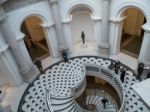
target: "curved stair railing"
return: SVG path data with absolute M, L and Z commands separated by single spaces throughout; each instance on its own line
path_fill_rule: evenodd
M 50 112 L 68 112 L 74 110 L 73 112 L 96 112 L 96 110 L 92 111 L 87 110 L 81 107 L 80 106 L 75 99 L 81 95 L 84 91 L 86 87 L 86 71 L 89 75 L 90 73 L 94 76 L 99 77 L 105 80 L 113 86 L 116 90 L 118 94 L 120 99 L 121 105 L 120 109 L 119 110 L 118 108 L 119 112 L 124 112 L 124 105 L 125 107 L 124 99 L 124 95 L 122 83 L 120 80 L 120 78 L 113 72 L 101 66 L 92 64 L 84 64 L 86 65 L 81 67 L 83 67 L 83 71 L 82 69 L 81 71 L 83 75 L 83 78 L 80 83 L 78 83 L 75 87 L 71 88 L 70 89 L 70 95 L 68 96 L 55 96 L 51 94 L 50 90 L 47 90 L 46 93 L 46 98 L 47 110 Z M 58 102 L 62 101 L 63 103 L 54 103 L 53 104 L 54 100 L 58 100 Z M 63 108 L 56 108 L 57 106 Z M 67 101 L 65 102 L 63 102 L 63 100 Z
M 54 112 L 51 104 L 51 94 L 49 89 L 47 89 L 46 92 L 46 104 L 48 112 Z
M 86 87 L 86 71 L 85 66 L 82 66 L 83 70 L 82 68 L 81 73 L 83 74 L 83 78 L 75 87 L 71 88 L 70 89 L 70 95 L 66 96 L 58 96 L 52 95 L 50 90 L 46 90 L 46 100 L 47 108 L 48 112 L 71 112 L 69 111 L 74 112 L 88 112 L 90 111 L 85 111 L 83 108 L 78 105 L 75 99 L 76 98 L 81 95 L 84 91 Z M 61 107 L 63 108 L 58 108 Z
M 102 90 L 92 89 L 88 89 L 86 90 L 87 96 L 86 101 L 86 105 L 91 104 L 95 105 L 96 106 L 96 110 L 99 112 L 108 110 L 107 111 L 111 110 L 109 111 L 113 112 L 116 112 L 117 110 L 117 105 L 113 98 L 109 95 L 103 91 Z M 106 103 L 106 108 L 104 108 L 102 102 L 100 101 L 104 98 L 105 98 L 109 101 Z
M 110 70 L 99 65 L 91 64 L 85 64 L 86 68 L 87 75 L 88 74 L 90 74 L 92 76 L 98 77 L 104 80 L 109 83 L 114 87 L 117 92 L 119 96 L 121 105 L 119 109 L 118 108 L 119 112 L 124 112 L 125 104 L 124 94 L 124 90 L 123 85 L 118 75 L 117 75 L 113 72 Z

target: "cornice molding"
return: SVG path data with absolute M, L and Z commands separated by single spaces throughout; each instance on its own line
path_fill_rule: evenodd
M 44 28 L 51 28 L 55 26 L 55 24 L 53 23 L 51 24 L 39 24 Z
M 119 23 L 126 19 L 128 17 L 125 16 L 123 17 L 118 19 L 112 18 L 109 19 L 110 22 L 115 23 Z
M 95 22 L 101 22 L 102 20 L 102 18 L 100 17 L 91 16 L 91 19 Z
M 150 32 L 150 25 L 144 24 L 142 27 L 144 31 L 148 32 L 149 34 Z

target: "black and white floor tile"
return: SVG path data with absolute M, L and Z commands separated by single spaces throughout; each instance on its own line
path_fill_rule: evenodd
M 19 109 L 18 107 L 18 112 L 47 112 L 46 107 L 46 101 L 45 97 L 46 89 L 51 89 L 53 95 L 62 96 L 64 96 L 70 94 L 70 88 L 73 87 L 81 81 L 83 77 L 82 71 L 84 62 L 85 63 L 88 63 L 100 65 L 107 68 L 110 65 L 111 61 L 110 59 L 100 58 L 101 57 L 87 56 L 83 56 L 79 57 L 75 57 L 70 59 L 70 63 L 65 63 L 61 61 L 56 63 L 45 70 L 45 74 L 39 76 L 33 83 L 29 85 L 24 94 L 20 102 Z M 124 83 L 125 101 L 125 112 L 149 112 L 148 108 L 140 101 L 140 98 L 134 91 L 131 87 L 131 85 L 132 85 L 138 82 L 139 81 L 135 78 L 135 74 L 134 71 L 129 68 L 126 65 L 125 67 L 127 68 L 127 72 Z

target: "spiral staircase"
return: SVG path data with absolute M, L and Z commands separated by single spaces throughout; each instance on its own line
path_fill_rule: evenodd
M 81 81 L 73 87 L 71 87 L 69 86 L 70 89 L 67 94 L 68 95 L 62 96 L 51 95 L 53 94 L 50 89 L 46 91 L 48 92 L 47 93 L 46 98 L 49 98 L 45 101 L 47 102 L 47 106 L 49 110 L 49 112 L 75 112 L 73 111 L 82 112 L 117 112 L 118 108 L 111 103 L 109 99 L 109 101 L 105 108 L 104 107 L 101 100 L 107 96 L 100 91 L 90 90 L 86 90 L 87 97 L 86 98 L 84 102 L 85 102 L 85 107 L 81 105 L 75 100 L 80 96 L 81 96 L 85 89 L 86 81 L 86 73 L 101 75 L 99 76 L 102 77 L 107 81 L 108 80 L 112 80 L 112 82 L 116 88 L 118 85 L 118 92 L 120 95 L 120 102 L 122 99 L 122 103 L 124 103 L 123 99 L 122 98 L 124 97 L 122 92 L 123 90 L 122 84 L 117 76 L 116 76 L 107 69 L 101 66 L 93 64 L 84 63 L 84 65 L 80 66 L 81 70 L 81 72 L 78 71 L 70 72 L 76 74 L 75 76 L 80 73 L 81 76 L 82 74 L 83 79 L 79 80 Z M 96 108 L 90 109 L 90 108 L 91 104 L 92 105 Z M 103 71 L 104 76 L 100 74 L 102 74 Z M 70 75 L 72 77 L 73 75 L 74 74 Z M 70 82 L 69 84 L 71 85 Z M 94 73 L 91 73 L 92 72 Z
M 87 92 L 86 103 L 87 107 L 90 105 L 94 105 L 96 110 L 96 112 L 116 112 L 117 110 L 116 111 L 117 106 L 115 105 L 117 105 L 114 100 L 114 99 L 110 97 L 107 93 L 104 93 L 104 91 L 96 90 L 87 90 L 86 94 Z M 107 101 L 106 106 L 104 109 L 104 106 L 102 102 L 102 99 L 106 98 L 107 98 L 108 102 Z
M 42 75 L 37 78 L 27 89 L 23 96 L 18 109 L 18 112 L 131 112 L 131 108 L 129 108 L 131 102 L 125 102 L 125 100 L 130 93 L 126 90 L 131 88 L 127 85 L 131 83 L 128 83 L 124 82 L 124 84 L 120 81 L 120 77 L 112 71 L 108 69 L 109 64 L 110 66 L 111 60 L 97 57 L 89 56 L 85 56 L 87 57 L 76 57 L 71 59 L 69 63 L 59 62 L 51 66 L 45 70 L 45 74 Z M 89 74 L 95 77 L 101 78 L 102 79 L 109 83 L 116 91 L 119 97 L 119 106 L 112 97 L 108 94 L 100 90 L 88 90 L 86 87 L 86 75 L 90 75 Z M 80 104 L 83 102 L 78 102 L 78 98 L 86 91 L 86 96 L 84 99 L 84 104 Z M 104 98 L 108 98 L 108 103 L 106 104 L 106 108 L 104 108 L 102 102 L 100 101 Z M 148 112 L 144 106 L 139 100 L 136 101 L 142 105 L 143 110 L 145 109 L 146 111 L 143 112 Z M 131 73 L 131 75 L 134 75 L 129 68 L 127 68 L 127 73 Z M 139 99 L 135 93 L 135 99 Z M 93 108 L 94 109 L 90 109 L 89 107 Z M 124 104 L 128 104 L 127 106 Z

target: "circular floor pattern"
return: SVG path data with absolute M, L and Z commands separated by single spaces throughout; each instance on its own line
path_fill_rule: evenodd
M 70 88 L 73 87 L 81 81 L 84 76 L 83 75 L 81 71 L 83 68 L 82 64 L 87 63 L 94 64 L 103 66 L 104 67 L 108 68 L 109 65 L 111 60 L 94 56 L 79 56 L 81 57 L 76 57 L 69 59 L 70 63 L 65 63 L 61 61 L 56 63 L 45 70 L 45 74 L 39 76 L 33 83 L 29 85 L 24 94 L 20 102 L 19 109 L 18 107 L 18 112 L 47 112 L 46 108 L 45 97 L 46 89 L 51 89 L 53 95 L 62 96 L 66 96 L 70 94 Z M 139 97 L 130 86 L 140 81 L 136 80 L 134 71 L 127 67 L 128 66 L 122 65 L 125 66 L 127 69 L 127 73 L 125 77 L 124 85 L 125 99 L 126 102 L 125 107 L 125 112 L 149 112 L 149 111 L 143 103 L 141 102 Z

